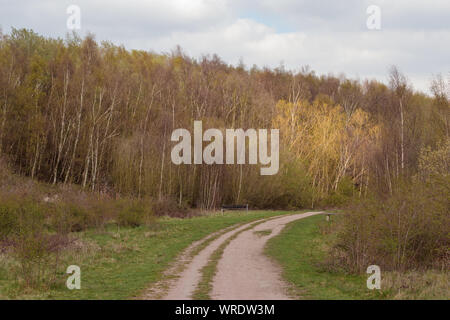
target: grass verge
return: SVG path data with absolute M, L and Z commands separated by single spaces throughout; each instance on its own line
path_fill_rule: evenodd
M 292 284 L 291 294 L 299 298 L 306 299 L 376 299 L 385 298 L 384 293 L 376 292 L 367 289 L 366 284 L 367 277 L 363 275 L 351 275 L 331 272 L 322 264 L 325 260 L 327 249 L 331 245 L 334 236 L 332 233 L 324 235 L 319 232 L 319 225 L 326 223 L 324 215 L 319 215 L 297 220 L 287 225 L 285 229 L 277 236 L 269 240 L 265 249 L 265 253 L 276 260 L 282 266 L 283 272 L 283 278 Z M 333 217 L 334 220 L 339 217 Z
M 334 242 L 336 235 L 333 231 L 333 222 L 340 216 L 334 216 L 331 222 L 326 222 L 324 216 L 318 215 L 295 221 L 291 223 L 277 236 L 269 240 L 265 250 L 268 255 L 273 258 L 282 266 L 284 279 L 292 285 L 292 294 L 302 299 L 439 299 L 448 300 L 450 296 L 449 285 L 450 274 L 446 271 L 430 270 L 423 272 L 417 272 L 413 271 L 405 273 L 393 272 L 381 272 L 381 290 L 367 290 L 366 282 L 369 275 L 353 275 L 338 271 L 331 271 L 326 262 L 327 252 Z

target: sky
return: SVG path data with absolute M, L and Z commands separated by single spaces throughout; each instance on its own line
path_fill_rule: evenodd
M 69 31 L 66 21 L 73 22 L 73 12 L 66 13 L 71 4 L 80 8 L 80 29 L 76 30 L 82 37 L 90 31 L 98 41 L 107 40 L 130 49 L 140 49 L 159 53 L 172 51 L 179 44 L 185 53 L 195 58 L 208 54 L 217 54 L 227 63 L 237 65 L 241 60 L 249 68 L 253 66 L 274 68 L 283 65 L 286 70 L 298 71 L 307 65 L 318 74 L 344 75 L 356 79 L 374 78 L 387 83 L 389 66 L 395 65 L 404 72 L 415 89 L 428 92 L 432 76 L 439 74 L 450 74 L 450 0 L 270 0 L 100 0 L 0 0 L 0 25 L 4 33 L 10 32 L 11 27 L 32 29 L 41 35 L 64 38 Z M 374 16 L 373 6 L 379 7 L 379 16 Z M 379 28 L 372 28 L 379 22 Z

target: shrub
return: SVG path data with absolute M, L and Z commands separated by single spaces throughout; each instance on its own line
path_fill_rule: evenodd
M 0 199 L 0 240 L 5 239 L 14 231 L 18 229 L 18 223 L 17 204 L 10 202 L 2 202 Z
M 390 197 L 375 197 L 363 200 L 351 206 L 343 217 L 338 234 L 338 241 L 334 249 L 333 257 L 348 270 L 356 272 L 364 272 L 369 264 L 377 264 L 385 270 L 405 271 L 411 269 L 443 268 L 448 266 L 448 251 L 450 243 L 448 236 L 450 221 L 448 213 L 450 209 L 449 203 L 450 195 L 448 178 L 442 181 L 434 180 L 432 184 L 428 184 L 422 181 L 407 181 L 398 185 Z
M 172 198 L 168 197 L 167 198 L 163 198 L 156 201 L 151 205 L 151 210 L 157 216 L 164 216 L 181 217 L 185 217 L 191 214 L 190 210 L 184 205 L 178 205 L 177 201 Z
M 26 287 L 37 287 L 44 284 L 50 284 L 54 282 L 56 278 L 56 273 L 60 252 L 69 242 L 68 237 L 61 234 L 48 232 L 46 221 L 45 207 L 39 205 L 34 202 L 27 200 L 23 200 L 15 204 L 12 200 L 9 204 L 2 203 L 0 206 L 2 214 L 2 218 L 9 216 L 7 223 L 2 222 L 2 233 L 1 246 L 3 250 L 9 252 L 18 263 L 17 268 L 14 270 L 19 279 L 22 279 Z
M 150 204 L 143 201 L 126 201 L 122 203 L 117 218 L 117 222 L 119 226 L 137 227 L 145 224 L 147 225 L 151 224 L 154 220 L 153 213 Z
M 354 189 L 354 185 L 350 178 L 344 177 L 338 184 L 337 189 L 332 192 L 324 201 L 325 206 L 337 207 L 341 207 L 349 203 L 350 199 L 352 201 Z
M 13 238 L 10 244 L 13 249 L 13 255 L 18 262 L 19 266 L 16 271 L 17 275 L 24 280 L 26 287 L 50 286 L 56 282 L 56 277 L 59 264 L 61 250 L 69 244 L 69 237 L 59 234 L 48 234 L 40 230 L 35 231 L 24 232 Z
M 92 214 L 89 213 L 89 211 L 81 206 L 70 203 L 60 203 L 52 206 L 51 225 L 57 232 L 62 233 L 74 232 L 78 232 L 82 231 L 91 226 L 95 224 Z

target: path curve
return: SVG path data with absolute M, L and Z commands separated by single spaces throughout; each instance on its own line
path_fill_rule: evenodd
M 253 224 L 259 221 L 265 220 L 267 219 L 260 219 L 260 220 L 249 222 L 222 234 L 216 239 L 212 241 L 194 257 L 192 259 L 180 274 L 175 283 L 171 285 L 167 293 L 162 299 L 165 300 L 187 300 L 192 299 L 192 296 L 197 286 L 201 279 L 201 269 L 206 266 L 212 253 L 224 242 L 230 237 Z
M 263 254 L 264 247 L 267 241 L 278 234 L 289 223 L 296 220 L 323 213 L 324 212 L 307 212 L 309 213 L 296 214 L 273 219 L 262 223 L 251 229 L 242 232 L 234 239 L 229 244 L 225 249 L 217 267 L 217 271 L 213 281 L 211 298 L 221 300 L 287 300 L 291 298 L 287 292 L 287 286 L 281 278 L 279 267 L 276 264 Z
M 213 281 L 211 299 L 234 299 L 238 300 L 257 299 L 271 299 L 276 300 L 289 298 L 286 292 L 286 284 L 281 280 L 279 269 L 272 261 L 262 253 L 266 242 L 281 231 L 285 225 L 295 220 L 322 213 L 324 212 L 309 212 L 307 213 L 279 216 L 256 220 L 241 225 L 237 227 L 232 226 L 211 234 L 190 246 L 182 253 L 177 261 L 165 274 L 166 280 L 152 287 L 143 295 L 142 299 L 185 300 L 190 300 L 202 277 L 201 271 L 203 267 L 207 265 L 213 252 L 229 239 L 237 234 L 235 238 L 227 245 L 217 266 L 217 271 Z M 193 257 L 190 259 L 190 253 L 199 245 L 217 234 L 221 234 Z M 254 232 L 271 230 L 270 234 L 266 235 Z

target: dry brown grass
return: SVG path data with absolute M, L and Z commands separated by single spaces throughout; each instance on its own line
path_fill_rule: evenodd
M 432 270 L 424 272 L 409 272 L 405 273 L 393 272 L 389 272 L 382 274 L 382 280 L 381 287 L 383 291 L 388 291 L 392 299 L 403 300 L 421 299 L 442 300 L 450 300 L 450 275 L 448 272 L 430 271 Z

